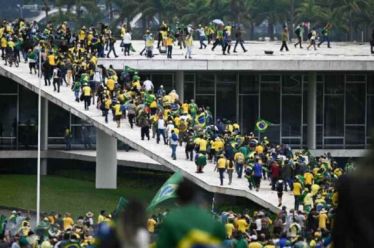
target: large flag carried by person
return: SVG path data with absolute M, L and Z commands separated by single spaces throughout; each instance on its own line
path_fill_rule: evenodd
M 175 173 L 162 185 L 162 186 L 156 194 L 151 202 L 148 207 L 148 211 L 150 211 L 156 207 L 156 206 L 165 201 L 169 199 L 176 198 L 176 191 L 180 183 L 183 179 L 183 177 L 179 171 Z
M 119 217 L 120 213 L 124 210 L 128 203 L 127 199 L 123 198 L 125 197 L 120 197 L 118 202 L 116 208 L 113 213 L 113 217 L 115 218 Z
M 256 123 L 255 130 L 261 133 L 265 132 L 270 126 L 271 124 L 270 122 L 263 119 L 259 119 Z

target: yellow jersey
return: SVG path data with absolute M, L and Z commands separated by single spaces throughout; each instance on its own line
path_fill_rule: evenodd
M 91 88 L 89 86 L 85 86 L 82 88 L 83 94 L 83 96 L 91 96 Z
M 219 158 L 217 162 L 217 168 L 220 169 L 225 169 L 226 167 L 226 161 L 227 163 L 226 158 Z

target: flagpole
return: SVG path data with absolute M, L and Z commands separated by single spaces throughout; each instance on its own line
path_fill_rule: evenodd
M 39 85 L 38 94 L 38 136 L 37 165 L 37 190 L 36 195 L 37 193 L 36 202 L 36 225 L 39 225 L 40 217 L 40 179 L 41 149 L 41 78 L 42 74 L 41 69 L 41 53 L 42 51 L 40 43 L 39 46 L 39 62 L 38 83 L 38 87 Z

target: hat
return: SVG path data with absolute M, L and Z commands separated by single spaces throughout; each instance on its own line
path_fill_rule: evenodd
M 86 217 L 89 218 L 91 218 L 95 215 L 90 211 L 86 213 Z
M 10 213 L 15 214 L 17 213 L 16 210 L 14 210 Z
M 321 213 L 327 213 L 326 209 L 324 208 L 322 208 L 320 212 Z

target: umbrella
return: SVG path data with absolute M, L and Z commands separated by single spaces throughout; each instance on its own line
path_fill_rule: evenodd
M 214 24 L 220 25 L 224 25 L 224 22 L 220 19 L 216 19 L 212 21 Z

